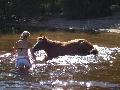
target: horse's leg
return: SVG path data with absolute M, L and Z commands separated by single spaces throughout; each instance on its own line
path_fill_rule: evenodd
M 49 61 L 47 60 L 49 59 L 48 56 L 45 56 L 44 60 L 43 58 L 43 62 Z
M 52 57 L 46 56 L 43 60 L 43 62 L 45 62 L 52 59 Z

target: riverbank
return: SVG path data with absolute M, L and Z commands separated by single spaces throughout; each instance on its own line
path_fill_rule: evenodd
M 43 27 L 54 28 L 58 28 L 72 30 L 87 31 L 95 31 L 93 30 L 98 31 L 108 31 L 113 32 L 120 33 L 120 17 L 119 12 L 116 16 L 116 14 L 111 16 L 105 17 L 94 19 L 90 19 L 74 20 L 69 20 L 62 18 L 50 18 L 46 20 L 34 20 L 34 19 L 27 23 L 29 24 L 29 25 L 37 27 Z
M 106 31 L 120 33 L 120 15 L 118 14 L 119 15 L 114 15 L 106 17 L 99 18 L 93 19 L 85 19 L 77 20 L 79 19 L 75 20 L 69 20 L 64 18 L 46 17 L 45 19 L 41 18 L 32 18 L 25 22 L 13 23 L 7 23 L 7 25 L 12 27 L 14 29 L 13 27 L 18 28 L 32 28 L 30 27 L 35 28 L 46 28 L 59 29 L 73 31 L 71 30 L 84 31 L 93 31 L 97 32 Z

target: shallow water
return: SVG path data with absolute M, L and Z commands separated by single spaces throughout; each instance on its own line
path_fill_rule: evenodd
M 13 53 L 6 52 L 2 52 L 0 56 L 0 90 L 119 90 L 120 88 L 120 75 L 119 71 L 120 67 L 119 65 L 120 61 L 116 58 L 119 56 L 120 52 L 120 48 L 116 47 L 112 48 L 105 47 L 101 47 L 96 45 L 94 45 L 99 51 L 98 55 L 94 56 L 96 55 L 78 56 L 79 55 L 72 56 L 68 55 L 62 56 L 57 57 L 59 58 L 52 58 L 54 59 L 48 61 L 45 63 L 41 63 L 42 60 L 46 54 L 45 53 L 43 50 L 39 51 L 36 52 L 37 58 L 37 63 L 32 62 L 33 66 L 30 71 L 29 75 L 21 75 L 16 73 L 14 66 L 15 68 L 14 62 L 15 64 L 15 59 L 16 55 L 11 54 Z

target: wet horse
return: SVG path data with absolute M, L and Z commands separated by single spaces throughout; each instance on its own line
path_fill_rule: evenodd
M 42 37 L 38 37 L 37 43 L 35 44 L 33 48 L 33 52 L 40 50 L 44 50 L 46 52 L 47 56 L 45 59 L 45 61 L 49 59 L 51 59 L 55 57 L 67 55 L 85 55 L 92 54 L 96 54 L 98 53 L 97 49 L 95 49 L 91 43 L 84 39 L 76 39 L 66 42 L 54 41 L 49 39 L 44 36 Z

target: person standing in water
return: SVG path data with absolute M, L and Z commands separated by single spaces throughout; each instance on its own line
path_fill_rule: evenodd
M 21 72 L 25 73 L 29 71 L 29 70 L 32 66 L 31 62 L 30 61 L 28 53 L 28 49 L 30 49 L 33 59 L 34 58 L 35 60 L 34 55 L 32 51 L 32 44 L 29 40 L 30 34 L 28 31 L 24 31 L 21 35 L 19 40 L 15 43 L 15 47 L 14 47 L 16 51 L 17 55 L 16 62 L 16 66 L 20 72 Z

